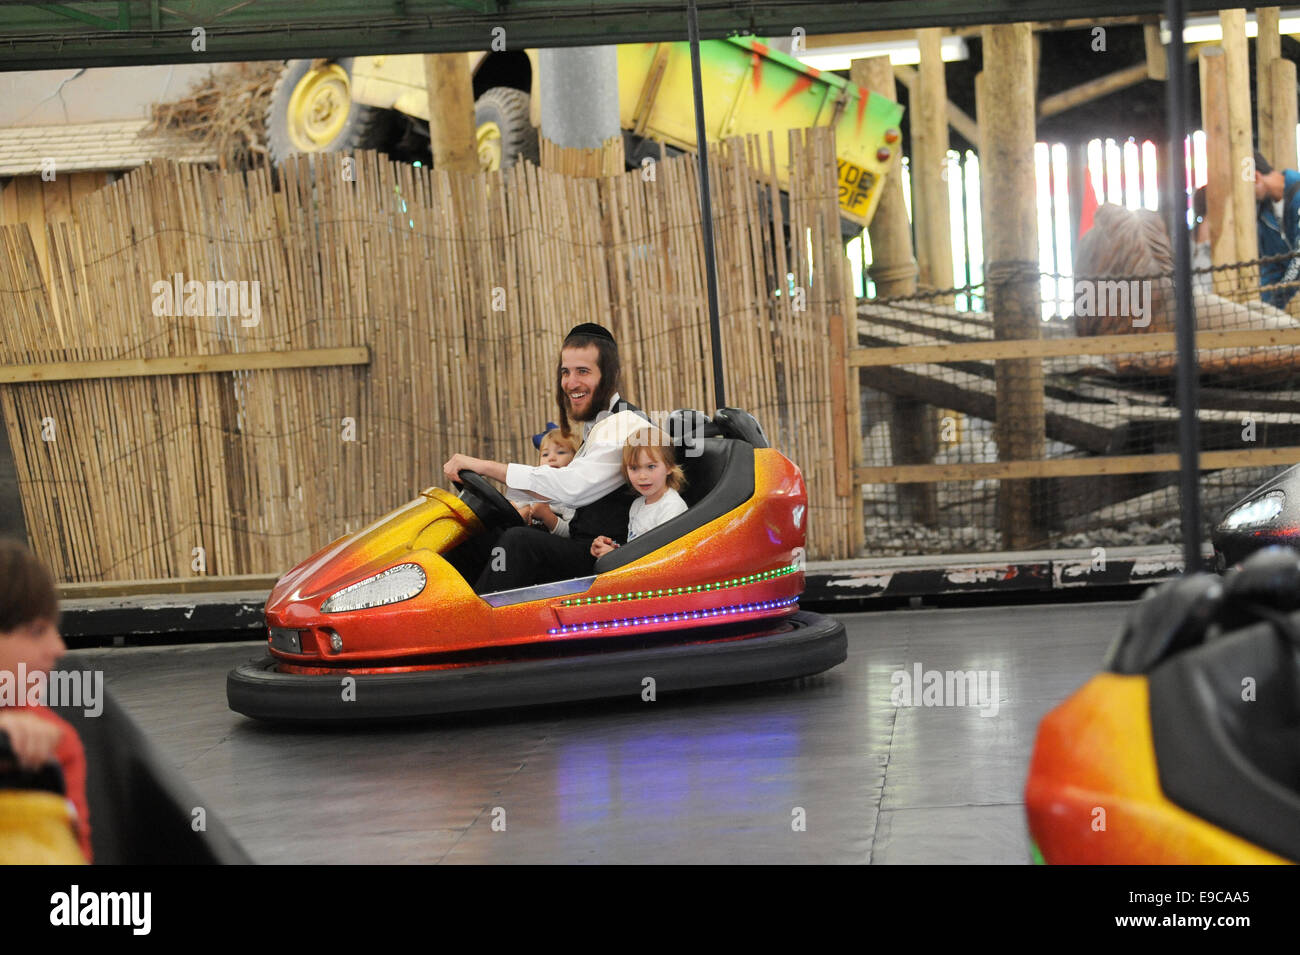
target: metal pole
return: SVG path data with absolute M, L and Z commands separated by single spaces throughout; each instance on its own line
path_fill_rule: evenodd
M 707 289 L 710 322 L 712 359 L 715 390 L 715 408 L 726 407 L 722 361 L 719 310 L 706 133 L 703 99 L 696 0 L 688 0 L 688 27 L 692 72 L 694 108 L 700 179 L 700 189 Z
M 1166 0 L 1166 17 L 1171 36 L 1167 59 L 1169 66 L 1167 85 L 1168 135 L 1171 161 L 1166 186 L 1167 219 L 1173 248 L 1177 366 L 1176 392 L 1179 416 L 1181 526 L 1184 546 L 1185 574 L 1194 573 L 1200 569 L 1201 530 L 1199 488 L 1198 372 L 1190 270 L 1190 250 L 1186 216 L 1187 201 L 1184 144 L 1187 133 L 1187 64 L 1184 49 L 1185 0 Z

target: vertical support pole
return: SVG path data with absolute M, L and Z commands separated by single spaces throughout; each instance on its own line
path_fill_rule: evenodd
M 1070 252 L 1071 264 L 1078 246 L 1080 225 L 1083 212 L 1085 189 L 1085 179 L 1088 175 L 1087 154 L 1087 145 L 1081 141 L 1067 145 L 1067 182 L 1070 222 L 1069 230 L 1071 247 Z
M 1237 261 L 1256 260 L 1258 247 L 1253 169 L 1253 137 L 1248 47 L 1246 33 L 1246 10 L 1240 8 L 1220 11 L 1227 84 L 1229 129 L 1232 170 L 1232 195 Z M 1237 282 L 1242 300 L 1255 298 L 1259 282 L 1257 265 L 1237 269 Z
M 872 276 L 879 298 L 912 296 L 917 290 L 917 272 L 902 186 L 900 164 L 895 174 L 887 178 L 869 230 L 873 255 Z M 889 397 L 891 446 L 894 464 L 932 463 L 937 447 L 937 424 L 933 405 L 914 399 Z M 851 61 L 851 81 L 872 94 L 897 100 L 896 80 L 888 56 L 880 56 Z M 898 497 L 907 519 L 930 526 L 936 525 L 938 518 L 937 490 L 934 484 L 918 483 L 898 486 Z
M 1271 77 L 1271 64 L 1281 59 L 1280 24 L 1280 7 L 1256 7 L 1257 30 L 1256 45 L 1256 125 L 1260 152 L 1272 163 L 1276 163 L 1273 134 L 1273 93 Z M 1280 166 L 1276 168 L 1295 168 Z
M 910 119 L 913 139 L 912 176 L 914 201 L 913 214 L 916 230 L 921 285 L 933 289 L 949 288 L 954 285 L 947 167 L 948 131 L 946 84 L 939 27 L 917 30 L 920 58 L 913 113 Z
M 710 325 L 712 360 L 716 410 L 726 406 L 722 359 L 716 263 L 709 177 L 707 137 L 702 91 L 702 76 L 699 47 L 699 32 L 696 0 L 688 0 L 688 33 L 692 71 L 693 101 L 697 144 L 707 291 Z
M 1037 101 L 1037 92 L 1040 81 L 1041 38 L 1039 33 L 1034 32 L 1031 34 L 1032 50 L 1032 64 L 1033 90 L 1036 103 Z
M 1199 438 L 1198 433 L 1198 368 L 1192 307 L 1189 236 L 1185 225 L 1186 193 L 1187 184 L 1184 149 L 1188 128 L 1187 70 L 1183 39 L 1186 0 L 1166 0 L 1166 17 L 1171 33 L 1169 52 L 1170 74 L 1166 89 L 1170 161 L 1164 200 L 1174 255 L 1175 328 L 1177 351 L 1177 379 L 1176 388 L 1179 416 L 1181 525 L 1184 548 L 1185 574 L 1200 570 Z
M 1287 59 L 1278 59 L 1271 63 L 1269 72 L 1271 101 L 1270 120 L 1272 124 L 1272 153 L 1264 153 L 1276 169 L 1300 169 L 1300 160 L 1297 156 L 1296 134 L 1297 120 L 1297 68 L 1295 62 Z
M 853 485 L 853 459 L 854 437 L 850 433 L 850 397 L 855 405 L 861 399 L 859 394 L 850 395 L 850 391 L 859 392 L 856 388 L 850 390 L 848 383 L 850 375 L 847 356 L 848 326 L 856 324 L 856 314 L 850 314 L 848 318 L 838 312 L 829 316 L 828 330 L 830 338 L 830 378 L 829 385 L 832 407 L 832 453 L 835 477 L 835 495 L 842 498 L 850 497 Z
M 468 53 L 445 53 L 424 55 L 424 66 L 429 108 L 430 145 L 434 167 L 468 173 L 479 172 L 472 83 Z
M 884 184 L 876 212 L 868 229 L 873 257 L 871 273 L 879 297 L 886 298 L 913 295 L 917 289 L 917 264 L 913 253 L 912 236 L 904 200 L 900 163 Z M 850 80 L 866 92 L 897 101 L 896 80 L 888 55 L 851 61 Z
M 1211 256 L 1214 266 L 1226 265 L 1240 260 L 1236 246 L 1235 204 L 1233 198 L 1233 174 L 1229 127 L 1226 61 L 1221 47 L 1210 47 L 1199 51 L 1202 126 L 1206 135 L 1207 213 L 1210 223 Z M 1215 293 L 1234 298 L 1239 285 L 1231 271 L 1213 272 Z M 1177 64 L 1171 59 L 1171 76 Z
M 988 231 L 985 237 L 989 299 L 997 340 L 1041 338 L 1041 307 L 1039 287 L 1035 157 L 1036 108 L 1032 78 L 1032 31 L 1029 23 L 988 26 L 983 31 L 985 112 L 980 116 L 983 159 L 981 170 Z M 995 368 L 997 420 L 994 426 L 1000 460 L 1041 460 L 1045 450 L 1044 379 L 1041 359 L 997 360 Z M 1045 535 L 1038 481 L 1002 480 L 998 491 L 998 521 L 1004 548 L 1021 549 L 1037 544 Z
M 852 276 L 846 268 L 844 272 L 845 295 L 844 300 L 848 306 L 845 318 L 841 324 L 841 340 L 844 350 L 842 360 L 843 378 L 846 383 L 845 394 L 847 429 L 850 441 L 849 468 L 849 553 L 862 556 L 865 545 L 864 511 L 862 486 L 856 479 L 857 469 L 863 466 L 865 461 L 862 409 L 861 370 L 848 364 L 847 352 L 858 346 L 857 321 L 857 303 Z
M 989 222 L 989 203 L 985 180 L 987 175 L 985 167 L 987 152 L 985 145 L 988 140 L 988 114 L 991 108 L 988 99 L 986 71 L 982 70 L 975 75 L 974 84 L 977 123 L 980 142 L 977 144 L 979 161 L 980 217 L 980 230 L 982 253 L 981 274 L 986 285 L 982 298 L 986 309 L 989 289 L 987 288 L 988 272 L 988 264 L 991 260 L 987 240 L 990 233 Z
M 1168 67 L 1165 48 L 1161 41 L 1158 17 L 1154 22 L 1144 23 L 1144 44 L 1148 78 L 1157 81 L 1165 81 L 1168 77 Z
M 622 137 L 619 114 L 617 48 L 612 46 L 539 49 L 536 89 L 539 110 L 542 166 L 571 174 L 588 168 L 592 176 L 609 175 L 602 170 L 608 165 L 620 172 L 624 169 Z

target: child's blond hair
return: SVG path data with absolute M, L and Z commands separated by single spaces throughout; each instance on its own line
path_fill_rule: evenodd
M 559 428 L 554 428 L 547 431 L 540 440 L 539 447 L 539 453 L 543 452 L 549 444 L 557 444 L 568 448 L 572 453 L 576 454 L 578 449 L 578 443 L 575 437 L 571 435 L 564 435 Z
M 643 452 L 652 460 L 663 464 L 667 470 L 666 486 L 679 493 L 687 483 L 683 468 L 677 462 L 673 446 L 668 442 L 646 441 L 643 436 L 638 440 L 639 433 L 631 436 L 623 448 L 623 466 L 625 472 L 636 463 Z

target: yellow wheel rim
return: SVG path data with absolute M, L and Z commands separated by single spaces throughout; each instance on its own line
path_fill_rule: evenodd
M 351 108 L 350 84 L 347 72 L 340 65 L 332 63 L 313 68 L 303 76 L 295 86 L 289 101 L 287 123 L 289 137 L 296 149 L 302 152 L 314 152 L 328 149 L 341 133 L 347 121 Z
M 489 121 L 478 126 L 476 133 L 477 149 L 481 170 L 486 171 L 497 171 L 501 169 L 502 159 L 502 139 L 499 124 Z

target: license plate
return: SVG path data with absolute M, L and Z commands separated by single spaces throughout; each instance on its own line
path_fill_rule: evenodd
M 877 177 L 869 171 L 845 160 L 838 160 L 839 204 L 845 211 L 856 214 L 865 215 Z
M 277 628 L 269 628 L 269 642 L 272 648 L 277 649 L 283 652 L 288 652 L 297 654 L 302 652 L 301 645 L 300 632 L 296 630 Z

